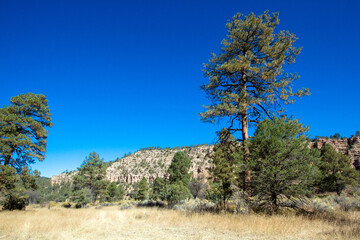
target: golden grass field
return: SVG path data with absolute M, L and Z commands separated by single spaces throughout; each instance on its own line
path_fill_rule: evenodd
M 0 211 L 0 239 L 77 239 L 145 239 L 360 239 L 360 212 L 338 213 L 336 217 L 332 216 L 321 219 L 317 217 L 311 219 L 301 216 L 265 216 L 252 214 L 248 215 L 214 214 L 188 214 L 178 211 L 154 208 L 136 208 L 124 210 L 120 210 L 118 206 L 104 207 L 100 209 L 90 208 L 83 209 L 45 208 L 37 208 L 33 206 L 29 206 L 26 211 Z

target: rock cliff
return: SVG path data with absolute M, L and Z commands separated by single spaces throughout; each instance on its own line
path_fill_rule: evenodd
M 70 182 L 72 181 L 72 177 L 77 174 L 77 171 L 71 171 L 73 172 L 68 172 L 62 173 L 58 175 L 55 175 L 51 177 L 51 183 L 52 185 L 56 184 L 60 184 L 66 182 Z
M 191 160 L 190 172 L 194 178 L 200 178 L 209 176 L 207 170 L 211 165 L 209 157 L 213 150 L 213 145 L 199 145 L 201 146 L 177 148 L 155 149 L 140 150 L 113 162 L 110 165 L 106 170 L 106 179 L 112 182 L 118 182 L 130 185 L 140 181 L 144 176 L 149 182 L 153 182 L 156 177 L 163 177 L 168 178 L 167 171 L 176 152 L 181 151 L 185 152 Z M 309 143 L 309 147 L 320 149 L 325 144 L 330 144 L 335 147 L 338 151 L 351 157 L 355 168 L 360 170 L 360 137 L 352 137 L 350 138 L 335 139 L 323 138 L 316 139 Z M 69 173 L 63 173 L 59 175 L 56 175 L 51 178 L 51 184 L 58 184 L 62 182 L 71 182 L 71 178 L 78 172 L 74 171 Z
M 124 183 L 130 185 L 140 181 L 144 176 L 148 182 L 153 182 L 156 177 L 163 177 L 168 178 L 167 171 L 176 152 L 181 151 L 185 152 L 191 160 L 190 172 L 194 178 L 208 177 L 208 172 L 207 170 L 210 166 L 210 160 L 209 155 L 213 149 L 213 145 L 199 145 L 201 146 L 179 148 L 153 149 L 143 149 L 113 162 L 106 170 L 106 177 L 108 181 Z M 58 175 L 54 175 L 51 179 L 51 184 L 59 184 L 63 182 L 71 182 L 72 176 L 78 172 L 74 171 L 75 172 L 63 173 Z
M 136 152 L 117 161 L 116 161 L 109 166 L 106 171 L 106 176 L 109 181 L 114 182 L 120 182 L 130 184 L 138 182 L 144 177 L 146 178 L 148 182 L 153 182 L 156 177 L 161 177 L 168 178 L 167 171 L 176 152 L 181 151 L 185 152 L 191 160 L 190 172 L 194 178 L 198 178 L 202 175 L 207 175 L 207 168 L 210 167 L 210 163 L 209 154 L 212 152 L 213 146 L 203 145 L 202 146 L 192 147 L 186 147 L 179 149 L 164 149 L 142 150 Z
M 324 144 L 329 144 L 333 146 L 337 151 L 342 153 L 351 157 L 353 164 L 354 167 L 358 170 L 360 170 L 360 136 L 355 136 L 357 137 L 345 138 L 336 139 L 332 138 L 321 138 L 314 140 L 310 143 L 310 147 L 315 147 L 313 148 L 321 149 Z

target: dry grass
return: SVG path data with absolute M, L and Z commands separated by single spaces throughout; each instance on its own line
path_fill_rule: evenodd
M 5 239 L 360 239 L 359 226 L 360 214 L 356 212 L 342 213 L 337 216 L 328 216 L 324 217 L 314 216 L 310 219 L 309 217 L 283 216 L 264 216 L 256 215 L 240 216 L 225 214 L 187 214 L 177 211 L 153 208 L 138 208 L 119 211 L 119 207 L 108 207 L 100 209 L 91 208 L 85 209 L 60 209 L 34 208 L 30 207 L 25 211 L 0 211 L 0 240 Z

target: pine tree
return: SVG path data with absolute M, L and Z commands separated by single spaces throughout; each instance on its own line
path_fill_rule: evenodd
M 329 144 L 325 144 L 321 149 L 321 160 L 319 164 L 319 168 L 321 172 L 321 179 L 319 185 L 321 191 L 326 192 L 336 192 L 339 196 L 345 188 L 347 184 L 356 185 L 356 178 L 358 174 L 355 169 L 351 167 L 352 162 L 350 158 L 343 154 L 338 152 Z
M 112 182 L 107 186 L 106 190 L 109 202 L 110 201 L 115 201 L 122 200 L 125 193 L 125 191 L 122 185 L 116 186 L 118 185 L 114 182 Z
M 273 121 L 266 119 L 259 124 L 251 143 L 250 147 L 251 151 L 251 164 L 252 178 L 251 185 L 252 193 L 258 201 L 261 207 L 272 213 L 278 211 L 282 199 L 290 200 L 295 197 L 301 197 L 307 194 L 310 194 L 313 189 L 314 183 L 318 175 L 317 165 L 319 160 L 319 155 L 318 150 L 309 148 L 305 137 L 301 132 L 303 128 L 297 121 L 288 121 L 284 119 L 274 118 Z
M 170 166 L 168 170 L 169 175 L 170 175 L 169 179 L 170 183 L 175 183 L 179 181 L 183 182 L 185 186 L 188 186 L 190 179 L 189 169 L 190 167 L 191 162 L 190 160 L 184 152 L 179 151 L 175 154 Z
M 92 202 L 95 202 L 98 196 L 105 194 L 107 185 L 108 183 L 105 179 L 106 169 L 106 165 L 96 152 L 92 152 L 86 158 L 78 169 L 78 173 L 73 178 L 73 184 L 74 192 L 83 188 L 89 188 L 92 193 Z
M 249 136 L 248 132 L 249 124 L 257 124 L 263 117 L 272 117 L 285 111 L 283 106 L 294 102 L 294 97 L 299 97 L 310 94 L 308 89 L 300 89 L 294 92 L 292 88 L 292 82 L 298 78 L 297 74 L 286 73 L 283 68 L 285 64 L 290 64 L 294 62 L 301 49 L 294 47 L 296 39 L 295 35 L 286 31 L 275 32 L 275 28 L 279 23 L 278 13 L 269 14 L 267 10 L 263 15 L 256 16 L 253 12 L 246 16 L 238 12 L 227 25 L 228 36 L 222 42 L 220 55 L 213 54 L 208 63 L 204 65 L 204 75 L 209 79 L 209 83 L 201 87 L 211 102 L 210 106 L 205 106 L 205 112 L 199 113 L 203 122 L 211 122 L 225 120 L 229 123 L 227 129 L 231 132 L 241 132 L 240 140 L 244 141 L 244 158 L 248 161 L 250 153 L 246 143 Z M 250 172 L 247 170 L 246 181 L 250 183 Z
M 139 183 L 138 186 L 138 193 L 136 197 L 137 200 L 141 200 L 142 201 L 148 199 L 148 191 L 149 189 L 147 181 L 145 177 L 143 177 Z
M 45 95 L 29 93 L 10 98 L 12 103 L 8 106 L 1 109 L 0 110 L 0 163 L 6 166 L 9 165 L 17 169 L 20 173 L 23 167 L 35 162 L 35 160 L 42 161 L 45 157 L 46 147 L 48 132 L 46 128 L 52 126 L 51 120 L 51 116 Z
M 178 181 L 174 183 L 172 183 L 166 186 L 166 190 L 167 194 L 166 198 L 170 203 L 174 203 L 179 201 L 188 199 L 192 196 L 190 191 L 187 185 L 185 185 L 183 181 Z
M 0 192 L 3 208 L 11 210 L 18 209 L 24 209 L 27 203 L 27 198 L 25 190 L 36 189 L 35 177 L 39 174 L 36 170 L 32 171 L 30 167 L 36 160 L 41 161 L 45 158 L 48 131 L 46 129 L 52 126 L 50 113 L 46 97 L 40 94 L 27 93 L 11 98 L 10 105 L 0 109 Z
M 220 192 L 218 194 L 223 202 L 223 203 L 232 196 L 235 185 L 238 185 L 239 175 L 239 170 L 240 160 L 242 156 L 240 150 L 238 142 L 236 142 L 234 138 L 227 129 L 224 129 L 218 133 L 219 143 L 215 145 L 213 154 L 211 157 L 214 167 L 209 169 L 210 170 L 212 182 L 216 184 L 213 186 L 222 186 L 216 190 Z
M 152 186 L 151 194 L 151 198 L 152 200 L 156 200 L 160 199 L 161 200 L 165 200 L 166 198 L 166 181 L 164 178 L 156 177 Z

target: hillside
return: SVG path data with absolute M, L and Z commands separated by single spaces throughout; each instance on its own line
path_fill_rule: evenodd
M 163 177 L 167 178 L 167 171 L 176 152 L 181 151 L 187 154 L 191 161 L 190 171 L 195 179 L 202 175 L 207 176 L 207 170 L 210 166 L 210 160 L 209 155 L 212 151 L 214 145 L 201 145 L 193 147 L 173 148 L 157 149 L 159 148 L 151 149 L 143 149 L 112 162 L 106 171 L 106 179 L 112 182 L 119 182 L 131 185 L 132 184 L 140 181 L 144 176 L 150 183 L 157 177 Z M 74 171 L 72 172 L 64 173 L 51 177 L 51 184 L 57 184 L 64 182 L 71 181 L 71 177 L 78 172 Z
M 195 179 L 201 176 L 208 176 L 208 171 L 207 170 L 211 165 L 209 157 L 213 149 L 213 145 L 201 145 L 193 147 L 173 148 L 158 149 L 160 148 L 147 149 L 143 149 L 110 163 L 106 171 L 106 178 L 112 182 L 118 182 L 130 185 L 140 181 L 144 176 L 150 183 L 157 177 L 168 177 L 166 172 L 176 152 L 181 151 L 185 152 L 191 160 L 191 166 L 190 171 Z M 351 157 L 353 165 L 356 169 L 360 169 L 359 160 L 360 162 L 360 136 L 355 137 L 337 139 L 322 137 L 310 142 L 309 147 L 320 149 L 325 143 L 330 144 L 333 146 L 340 152 Z M 71 177 L 77 172 L 75 170 L 74 172 L 64 173 L 51 177 L 51 184 L 57 184 L 64 182 L 71 181 Z

